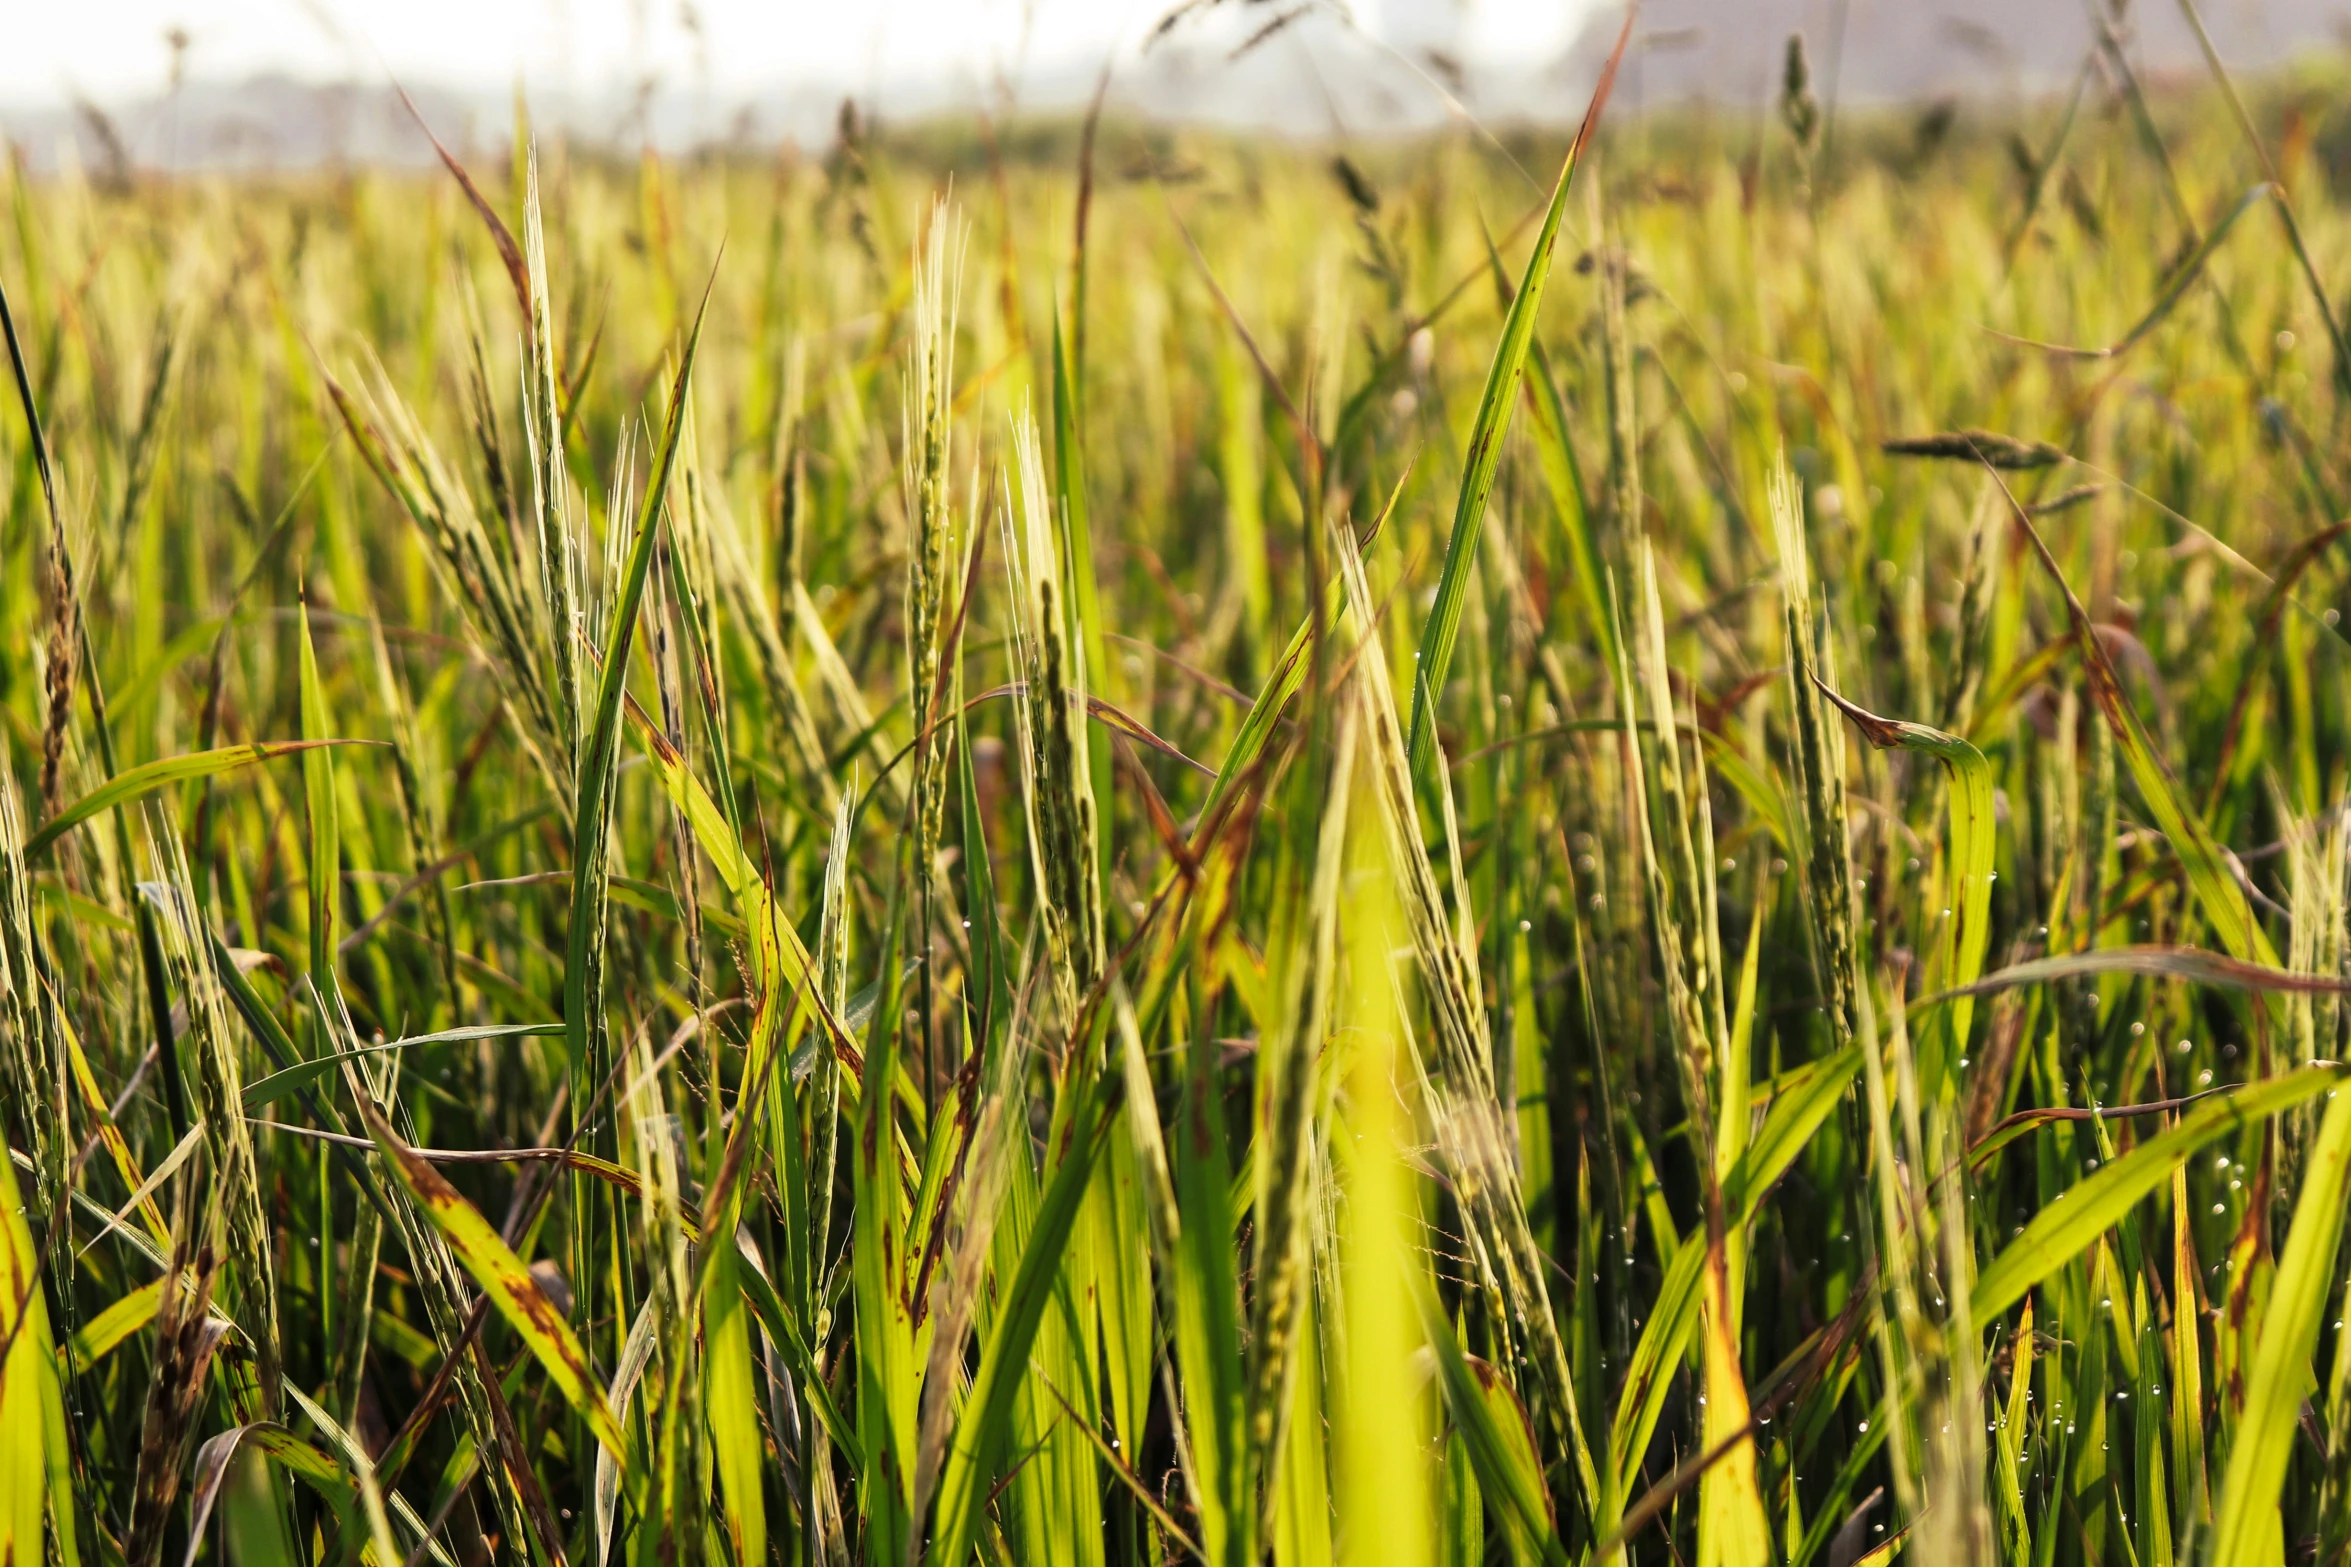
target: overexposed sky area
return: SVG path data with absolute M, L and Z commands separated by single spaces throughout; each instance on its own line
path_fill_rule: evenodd
M 386 68 L 405 81 L 495 90 L 520 79 L 537 91 L 594 93 L 656 79 L 664 89 L 734 94 L 786 83 L 858 93 L 912 80 L 962 84 L 1094 66 L 1114 50 L 1132 52 L 1175 0 L 14 0 L 0 53 L 0 104 L 127 99 L 160 92 L 171 79 L 175 31 L 185 37 L 182 67 L 189 78 L 223 81 L 274 70 L 313 80 L 379 79 Z M 1363 30 L 1405 49 L 1442 48 L 1471 64 L 1511 64 L 1558 53 L 1601 0 L 1347 0 L 1345 10 Z M 1226 0 L 1222 26 L 1252 28 L 1290 7 Z

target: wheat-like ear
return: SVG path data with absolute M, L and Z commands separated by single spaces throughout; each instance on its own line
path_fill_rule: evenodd
M 43 660 L 45 694 L 40 789 L 43 817 L 53 816 L 64 804 L 63 780 L 82 637 L 81 606 L 65 526 L 61 520 L 53 523 L 47 556 L 50 603 L 48 634 Z
M 1098 884 L 1095 809 L 1089 779 L 1083 651 L 1071 630 L 1067 579 L 1056 548 L 1056 536 L 1035 421 L 1025 410 L 1013 422 L 1014 462 L 1002 515 L 1014 610 L 1013 645 L 1022 684 L 1015 705 L 1032 866 L 1041 895 L 1040 917 L 1065 1027 L 1078 1017 L 1080 1006 L 1104 972 L 1104 937 Z
M 1309 1253 L 1317 1230 L 1313 1175 L 1322 1115 L 1329 1108 L 1318 1077 L 1322 1046 L 1329 1033 L 1338 968 L 1342 883 L 1363 726 L 1361 702 L 1349 701 L 1340 707 L 1304 914 L 1282 960 L 1278 1016 L 1261 1041 L 1255 1125 L 1261 1155 L 1256 1162 L 1256 1229 L 1247 1404 L 1250 1472 L 1268 1474 L 1284 1442 L 1299 1361 L 1298 1335 L 1309 1310 Z
M 829 812 L 840 794 L 826 759 L 815 721 L 791 653 L 799 604 L 798 540 L 807 500 L 798 456 L 784 458 L 776 500 L 781 535 L 775 565 L 779 591 L 771 598 L 722 490 L 711 485 L 702 492 L 706 511 L 705 539 L 709 550 L 714 616 L 722 606 L 734 625 L 746 633 L 761 676 L 761 691 L 781 730 L 782 748 L 798 782 Z
M 850 955 L 850 929 L 847 893 L 855 792 L 853 775 L 851 789 L 836 804 L 822 877 L 815 981 L 824 1006 L 837 1016 L 847 1010 Z M 829 1254 L 840 1109 L 840 1071 L 820 1056 L 810 1078 L 809 1138 L 811 1257 L 822 1258 Z
M 326 387 L 365 462 L 417 525 L 444 590 L 485 652 L 500 691 L 517 714 L 522 741 L 567 811 L 572 748 L 570 723 L 556 694 L 558 653 L 542 598 L 510 563 L 510 554 L 483 525 L 471 499 L 379 364 L 369 355 L 364 374 L 348 388 L 330 376 Z
M 172 1233 L 176 1236 L 156 1314 L 156 1340 L 143 1417 L 123 1560 L 131 1567 L 159 1567 L 166 1530 L 181 1485 L 214 1355 L 231 1330 L 231 1322 L 211 1315 L 210 1306 L 223 1245 L 217 1205 L 200 1207 L 195 1196 L 204 1179 L 201 1168 L 183 1168 L 176 1180 Z
M 567 780 L 576 773 L 583 736 L 582 708 L 584 641 L 581 540 L 565 458 L 560 395 L 535 143 L 525 148 L 524 243 L 530 303 L 525 380 L 525 427 L 529 439 L 537 590 L 531 601 L 552 674 L 551 705 L 563 743 L 560 753 Z
M 67 1087 L 72 1080 L 42 968 L 42 958 L 32 911 L 32 886 L 23 853 L 24 834 L 19 792 L 9 743 L 0 736 L 0 1047 L 5 1049 L 3 1078 L 12 1102 L 28 1108 L 21 1121 L 31 1145 L 36 1201 L 45 1213 L 58 1201 L 65 1173 L 65 1151 L 74 1144 Z
M 950 476 L 956 323 L 964 244 L 963 227 L 944 198 L 932 208 L 926 244 L 917 252 L 913 282 L 912 330 L 903 377 L 901 468 L 909 533 L 905 595 L 908 695 L 913 730 L 910 796 L 917 951 L 921 958 L 922 1065 L 926 1083 L 931 1076 L 930 1035 L 936 1000 L 931 961 L 939 887 L 938 859 L 950 733 L 942 722 L 944 605 L 958 553 Z
M 915 748 L 918 843 L 935 849 L 944 787 L 943 749 L 930 735 L 941 648 L 942 612 L 956 546 L 950 472 L 957 316 L 966 238 L 964 226 L 949 202 L 942 200 L 933 207 L 926 239 L 917 255 L 913 279 L 912 329 L 903 376 L 902 470 L 905 510 L 910 532 L 906 593 L 910 707 L 916 718 Z M 929 853 L 916 858 L 928 875 Z
M 1409 752 L 1384 654 L 1371 629 L 1380 623 L 1353 532 L 1340 525 L 1329 530 L 1348 600 L 1347 627 L 1362 639 L 1351 660 L 1353 699 L 1360 703 L 1367 766 L 1399 887 L 1396 894 L 1413 944 L 1436 1051 L 1437 1075 L 1427 1079 L 1430 1114 L 1467 1221 L 1465 1238 L 1504 1350 L 1524 1353 L 1541 1396 L 1538 1404 L 1555 1434 L 1584 1453 L 1567 1354 L 1551 1309 L 1543 1257 L 1535 1244 L 1493 1079 L 1487 1015 L 1475 949 L 1439 884 L 1421 829 Z M 1455 887 L 1464 886 L 1443 753 L 1427 775 L 1437 781 Z M 1589 1491 L 1597 1482 L 1588 1469 L 1583 1478 Z
M 1837 685 L 1832 639 L 1825 621 L 1815 624 L 1801 489 L 1783 458 L 1771 475 L 1769 501 L 1778 556 L 1787 677 L 1795 723 L 1791 753 L 1802 830 L 1801 878 L 1809 911 L 1814 963 L 1839 1041 L 1850 1041 L 1858 1032 L 1857 997 L 1859 982 L 1855 950 L 1852 875 L 1846 819 L 1842 730 L 1814 678 Z
M 230 1028 L 225 997 L 179 838 L 157 805 L 150 804 L 143 822 L 151 879 L 139 891 L 153 903 L 167 966 L 185 1018 L 184 1031 L 176 1043 L 195 1092 L 228 1250 L 223 1293 L 253 1355 L 260 1409 L 274 1415 L 278 1405 L 278 1376 L 281 1363 L 271 1230 L 262 1196 L 254 1142 L 242 1108 L 243 1080 L 237 1034 Z

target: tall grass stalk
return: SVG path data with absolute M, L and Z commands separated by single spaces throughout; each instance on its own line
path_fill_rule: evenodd
M 1768 132 L 1675 111 L 1583 133 L 1303 149 L 1140 123 L 843 128 L 824 156 L 611 159 L 529 125 L 481 169 L 130 178 L 8 163 L 0 269 L 15 396 L 0 457 L 0 1558 L 61 1563 L 1158 1564 L 1440 1563 L 2246 1567 L 2340 1559 L 2351 1539 L 2344 1217 L 2351 1180 L 2351 709 L 2345 706 L 2340 360 L 2323 281 L 2351 258 L 2328 61 L 2206 87 L 2145 78 L 2116 32 L 2054 101 L 1842 110 L 1832 157 L 1802 48 Z

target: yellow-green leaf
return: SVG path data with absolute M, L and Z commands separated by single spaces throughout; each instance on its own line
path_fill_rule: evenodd
M 353 1084 L 360 1115 L 403 1189 L 447 1240 L 453 1252 L 599 1440 L 618 1460 L 625 1459 L 625 1440 L 572 1329 L 528 1269 L 484 1216 L 403 1140 L 373 1101 Z
M 1971 1308 L 1979 1321 L 1987 1321 L 2016 1303 L 2031 1287 L 2079 1254 L 2171 1176 L 2170 1171 L 2201 1148 L 2234 1131 L 2309 1100 L 2342 1080 L 2343 1070 L 2333 1066 L 2311 1066 L 2248 1086 L 2238 1093 L 2206 1101 L 2184 1115 L 2176 1125 L 2091 1173 L 2041 1210 L 1977 1278 L 1971 1294 Z
M 82 821 L 170 785 L 211 776 L 256 763 L 324 746 L 374 744 L 356 739 L 317 739 L 288 742 L 255 742 L 160 759 L 124 771 L 61 810 L 26 841 L 23 853 L 28 861 Z
M 2335 1279 L 2335 1262 L 2351 1194 L 2351 1098 L 2334 1089 L 2318 1137 L 2303 1166 L 2301 1191 L 2253 1352 L 2252 1368 L 2224 1476 L 2215 1527 L 2211 1567 L 2251 1567 L 2277 1559 L 2281 1528 L 2278 1506 L 2300 1410 L 2314 1383 L 2317 1343 L 2326 1304 Z
M 74 1532 L 74 1508 L 65 1454 L 58 1446 L 58 1372 L 40 1277 L 41 1255 L 33 1242 L 12 1159 L 0 1152 L 0 1430 L 10 1434 L 0 1442 L 0 1561 L 43 1562 L 43 1505 L 54 1497 L 60 1552 L 69 1563 L 78 1558 Z

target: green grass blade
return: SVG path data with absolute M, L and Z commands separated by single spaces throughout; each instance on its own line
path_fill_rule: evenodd
M 1216 1045 L 1199 1038 L 1192 1043 L 1188 1080 L 1173 1130 L 1176 1249 L 1167 1260 L 1175 1365 L 1181 1375 L 1202 1542 L 1214 1567 L 1245 1557 L 1254 1535 L 1246 1515 L 1249 1453 L 1245 1423 L 1244 1314 L 1236 1270 L 1231 1166 L 1213 1068 Z
M 2335 1262 L 2351 1197 L 2351 1097 L 2330 1086 L 2326 1113 L 2303 1167 L 2301 1191 L 2254 1346 L 2251 1370 L 2223 1478 L 2212 1544 L 2211 1567 L 2255 1567 L 2276 1560 L 2284 1529 L 2278 1508 L 2300 1414 L 2316 1384 L 2316 1352 L 2326 1307 L 2336 1282 Z
M 2081 1254 L 2153 1192 L 2168 1182 L 2173 1169 L 2200 1149 L 2225 1136 L 2308 1101 L 2343 1080 L 2341 1068 L 2312 1065 L 2197 1105 L 2171 1128 L 2094 1171 L 2045 1208 L 1977 1275 L 1970 1302 L 1979 1321 L 1986 1322 L 2017 1303 L 2033 1286 Z
M 2277 967 L 2276 953 L 2253 915 L 2249 901 L 2203 821 L 2185 808 L 2170 772 L 2155 749 L 2088 614 L 2064 578 L 2029 514 L 2010 497 L 2009 503 L 2048 574 L 2062 594 L 2089 688 L 2141 795 L 2187 875 L 2202 912 L 2232 956 L 2241 961 Z
M 1348 1112 L 1331 1137 L 1346 1205 L 1337 1242 L 1344 1359 L 1333 1382 L 1335 1401 L 1337 1536 L 1346 1567 L 1434 1567 L 1435 1476 L 1421 1457 L 1426 1442 L 1424 1384 L 1413 1368 L 1425 1340 L 1413 1302 L 1413 1278 L 1426 1264 L 1421 1250 L 1421 1193 L 1405 1161 L 1416 1135 L 1398 1091 L 1410 1072 L 1402 997 L 1395 982 L 1399 951 L 1409 950 L 1400 889 L 1404 879 L 1389 835 L 1367 830 L 1349 834 L 1349 902 L 1342 929 L 1349 981 L 1334 998 L 1335 1028 L 1353 1041 L 1345 1062 Z M 1379 810 L 1377 785 L 1360 776 L 1350 814 L 1374 822 Z M 1393 708 L 1382 705 L 1387 724 L 1394 725 Z
M 1116 1096 L 1106 1088 L 1117 1079 L 1103 1077 L 1071 1119 L 1060 1163 L 1047 1183 L 1013 1277 L 1005 1288 L 943 1465 L 928 1557 L 943 1563 L 967 1562 L 980 1533 L 982 1513 L 999 1466 L 1006 1458 L 1014 1404 L 1036 1335 L 1061 1273 L 1063 1257 L 1112 1123 Z
M 333 986 L 336 954 L 335 928 L 341 883 L 340 836 L 332 752 L 322 743 L 334 728 L 321 683 L 306 603 L 300 617 L 299 658 L 299 701 L 303 738 L 312 744 L 303 754 L 304 799 L 309 830 L 308 863 L 311 979 L 323 992 Z
M 618 734 L 636 623 L 676 460 L 703 318 L 699 310 L 685 343 L 670 393 L 665 427 L 656 463 L 649 475 L 611 612 L 592 724 L 581 760 L 575 799 L 572 903 L 564 987 L 567 1048 L 576 1070 L 588 1057 L 593 999 L 588 990 L 604 907 L 601 889 L 612 778 L 617 758 Z
M 373 744 L 367 741 L 348 739 L 309 739 L 292 742 L 255 742 L 165 758 L 127 769 L 62 809 L 26 840 L 23 856 L 29 861 L 69 831 L 94 816 L 142 798 L 172 784 L 218 775 L 247 765 L 327 746 Z
M 1694 1254 L 1703 1251 L 1700 1326 L 1706 1400 L 1700 1423 L 1702 1449 L 1712 1460 L 1699 1482 L 1698 1555 L 1701 1567 L 1769 1567 L 1773 1559 L 1769 1528 L 1759 1487 L 1756 1445 L 1750 1432 L 1751 1409 L 1740 1359 L 1740 1345 L 1726 1257 L 1727 1236 L 1711 1236 L 1684 1249 Z
M 249 1115 L 305 1088 L 334 1072 L 343 1061 L 435 1044 L 562 1036 L 561 1024 L 497 1024 L 463 1026 L 304 1060 L 245 1086 L 241 1098 Z
M 804 1391 L 816 1420 L 833 1444 L 853 1451 L 857 1439 L 853 1422 L 837 1405 L 824 1378 L 818 1374 L 801 1327 L 772 1284 L 761 1271 L 746 1259 L 733 1275 L 763 1332 L 785 1355 L 799 1381 L 795 1391 Z
M 760 1563 L 767 1558 L 768 1532 L 762 1474 L 766 1454 L 756 1398 L 750 1334 L 751 1315 L 738 1276 L 752 1270 L 736 1252 L 730 1230 L 709 1235 L 708 1268 L 702 1304 L 704 1400 L 730 1553 L 737 1563 Z
M 1992 769 L 1982 752 L 1967 740 L 1918 723 L 1889 719 L 1868 712 L 1821 684 L 1816 672 L 1813 679 L 1823 694 L 1849 718 L 1876 748 L 1916 751 L 1935 757 L 1948 772 L 1950 785 L 1947 807 L 1949 864 L 1960 878 L 1955 922 L 1945 921 L 1942 936 L 1944 987 L 1955 996 L 1947 1031 L 1949 1049 L 1930 1064 L 1924 1092 L 1932 1099 L 1941 1076 L 1966 1048 L 1973 1009 L 1972 985 L 1980 978 L 1990 935 L 1990 901 L 1997 830 Z
M 856 1312 L 855 1345 L 864 1506 L 871 1547 L 879 1560 L 896 1560 L 905 1549 L 914 1472 L 917 1381 L 907 1229 L 907 1193 L 897 1157 L 896 1103 L 889 1088 L 898 1057 L 898 1020 L 895 1006 L 870 1032 L 852 1166 L 852 1286 Z M 885 951 L 885 970 L 895 965 L 897 907 L 893 906 L 893 935 Z
M 1505 1520 L 1518 1560 L 1539 1560 L 1553 1567 L 1566 1567 L 1568 1557 L 1556 1528 L 1528 1420 L 1504 1381 L 1488 1366 L 1472 1364 L 1424 1278 L 1417 1278 L 1411 1291 L 1423 1334 L 1433 1354 L 1439 1389 L 1489 1503 Z
M 1632 1494 L 1640 1464 L 1665 1406 L 1675 1368 L 1680 1365 L 1698 1321 L 1706 1248 L 1694 1243 L 1676 1247 L 1629 1364 L 1611 1429 L 1610 1460 L 1622 1495 Z M 1722 1182 L 1726 1220 L 1743 1226 L 1752 1222 L 1766 1193 L 1784 1176 L 1838 1106 L 1862 1067 L 1859 1049 L 1853 1046 L 1809 1070 L 1803 1080 L 1782 1085 L 1751 1144 Z
M 1527 380 L 1530 408 L 1534 415 L 1534 444 L 1540 470 L 1563 530 L 1571 571 L 1592 640 L 1610 669 L 1616 664 L 1615 623 L 1608 610 L 1603 565 L 1579 463 L 1569 433 L 1566 406 L 1540 341 L 1532 345 L 1533 370 Z
M 1294 631 L 1246 714 L 1209 788 L 1199 816 L 1204 828 L 1218 819 L 1218 811 L 1241 778 L 1260 763 L 1284 712 L 1302 685 L 1308 670 L 1316 619 L 1311 613 Z M 1343 582 L 1335 581 L 1326 589 L 1321 620 L 1326 629 L 1338 626 L 1348 612 L 1348 599 Z M 1411 470 L 1409 466 L 1394 486 L 1384 507 L 1364 539 L 1364 548 L 1384 529 L 1402 495 Z
M 13 1160 L 0 1151 L 0 1428 L 16 1434 L 0 1445 L 0 1557 L 35 1563 L 45 1558 L 43 1514 L 67 1455 L 50 1451 L 56 1435 L 45 1416 L 57 1365 L 41 1278 L 42 1257 L 32 1238 Z M 70 1488 L 56 1493 L 60 1549 L 70 1559 L 75 1552 L 74 1517 Z
M 1467 577 L 1520 388 L 1567 199 L 1581 157 L 1608 98 L 1629 33 L 1628 28 L 1605 67 L 1580 130 L 1564 160 L 1531 253 L 1505 319 L 1473 423 L 1437 593 L 1421 639 L 1416 665 L 1408 747 L 1410 766 L 1416 778 L 1427 769 L 1432 749 L 1435 699 L 1442 695 L 1462 617 Z
M 409 1148 L 355 1078 L 351 1081 L 360 1116 L 401 1188 L 445 1238 L 458 1259 L 546 1372 L 554 1386 L 579 1414 L 599 1443 L 625 1463 L 628 1445 L 576 1336 L 534 1276 L 491 1224 L 426 1161 Z
M 356 1481 L 338 1462 L 275 1422 L 257 1422 L 235 1427 L 208 1440 L 197 1455 L 193 1471 L 194 1491 L 189 1529 L 189 1563 L 193 1563 L 208 1520 L 232 1474 L 232 1461 L 241 1449 L 249 1449 L 305 1482 L 329 1505 L 350 1549 L 365 1538 L 381 1560 L 405 1559 L 387 1529 L 370 1537 Z M 232 1519 L 229 1531 L 233 1539 L 242 1535 Z M 228 1505 L 234 1510 L 241 1500 L 232 1495 Z

